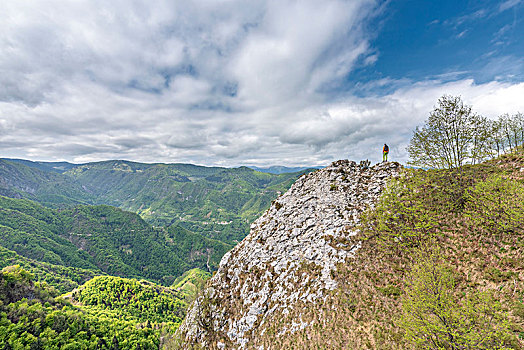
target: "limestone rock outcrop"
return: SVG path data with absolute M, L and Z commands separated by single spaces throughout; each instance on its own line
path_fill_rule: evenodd
M 369 167 L 363 167 L 352 161 L 340 160 L 325 168 L 303 176 L 297 180 L 290 190 L 275 200 L 267 211 L 252 224 L 249 235 L 222 258 L 219 268 L 202 294 L 191 307 L 177 334 L 187 344 L 199 344 L 207 348 L 230 348 L 243 349 L 252 348 L 253 340 L 265 333 L 273 316 L 290 312 L 299 301 L 301 305 L 320 302 L 329 296 L 328 292 L 337 288 L 337 283 L 330 277 L 338 263 L 350 263 L 351 257 L 359 247 L 358 240 L 348 239 L 356 234 L 361 213 L 377 201 L 389 178 L 398 176 L 401 166 L 397 163 L 388 162 Z M 278 331 L 281 336 L 312 325 L 298 319 L 290 323 L 280 325 Z M 314 276 L 304 271 L 312 268 L 317 271 Z

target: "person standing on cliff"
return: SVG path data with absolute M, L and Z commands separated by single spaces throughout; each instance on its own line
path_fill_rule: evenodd
M 384 144 L 383 149 L 383 162 L 387 162 L 388 155 L 389 151 L 389 148 L 387 144 Z

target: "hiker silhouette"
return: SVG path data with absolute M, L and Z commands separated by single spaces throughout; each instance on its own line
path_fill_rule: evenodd
M 387 144 L 384 144 L 383 149 L 383 162 L 387 162 L 388 160 L 388 158 L 389 148 Z

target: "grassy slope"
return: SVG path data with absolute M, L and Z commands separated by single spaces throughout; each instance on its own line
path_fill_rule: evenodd
M 421 212 L 430 213 L 433 226 L 418 238 L 413 240 L 416 244 L 401 246 L 384 231 L 377 228 L 371 213 L 363 232 L 354 239 L 366 238 L 353 261 L 348 264 L 339 266 L 334 277 L 340 286 L 324 304 L 297 306 L 288 316 L 280 315 L 271 321 L 275 326 L 275 332 L 269 331 L 257 342 L 277 348 L 354 349 L 410 349 L 416 347 L 405 338 L 405 331 L 399 326 L 402 315 L 402 301 L 405 297 L 406 281 L 415 260 L 417 251 L 427 244 L 434 244 L 440 248 L 444 262 L 453 272 L 456 284 L 454 294 L 458 297 L 480 291 L 491 291 L 508 317 L 511 336 L 505 340 L 505 347 L 513 349 L 524 349 L 524 222 L 513 222 L 513 228 L 502 235 L 470 218 L 475 217 L 474 208 L 478 204 L 475 199 L 466 195 L 477 185 L 481 184 L 494 174 L 499 174 L 509 179 L 516 179 L 524 186 L 524 153 L 505 156 L 485 164 L 466 167 L 462 176 L 446 171 L 415 171 L 414 175 L 419 181 L 402 180 L 409 192 L 394 193 L 401 201 L 408 198 L 413 201 L 408 208 L 419 207 L 423 209 L 415 213 L 411 220 L 407 217 L 395 219 L 390 227 L 396 235 L 401 230 L 413 232 L 416 223 L 423 222 Z M 280 324 L 288 324 L 299 319 L 304 322 L 314 322 L 313 326 L 307 327 L 291 336 L 282 336 L 277 333 Z M 399 210 L 386 204 L 383 211 L 393 215 Z M 305 267 L 306 272 L 314 277 L 317 272 L 314 268 Z M 433 235 L 437 241 L 430 242 L 428 235 Z
M 198 292 L 204 285 L 207 280 L 212 277 L 210 273 L 197 268 L 187 271 L 173 282 L 172 288 L 179 291 L 184 295 L 191 301 L 196 296 Z

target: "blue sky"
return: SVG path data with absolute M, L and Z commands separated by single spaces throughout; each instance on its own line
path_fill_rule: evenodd
M 524 112 L 524 1 L 424 1 L 334 0 L 270 1 L 205 0 L 195 1 L 96 0 L 29 2 L 6 0 L 0 6 L 0 157 L 16 157 L 37 160 L 62 160 L 81 162 L 109 159 L 126 159 L 148 162 L 186 162 L 207 165 L 237 166 L 242 165 L 325 165 L 340 158 L 380 160 L 382 143 L 391 145 L 391 157 L 402 162 L 407 160 L 406 146 L 415 127 L 422 124 L 441 94 L 460 95 L 477 112 L 492 118 L 504 113 Z
M 372 65 L 367 65 L 350 72 L 347 81 L 349 86 L 382 79 L 402 80 L 406 79 L 417 81 L 432 79 L 447 81 L 469 78 L 474 79 L 475 83 L 484 83 L 492 81 L 521 82 L 524 78 L 524 23 L 522 19 L 524 8 L 522 1 L 515 0 L 503 1 L 427 1 L 405 0 L 389 2 L 382 14 L 369 23 L 369 31 L 377 30 L 377 37 L 371 40 L 371 44 L 377 52 L 376 62 Z

